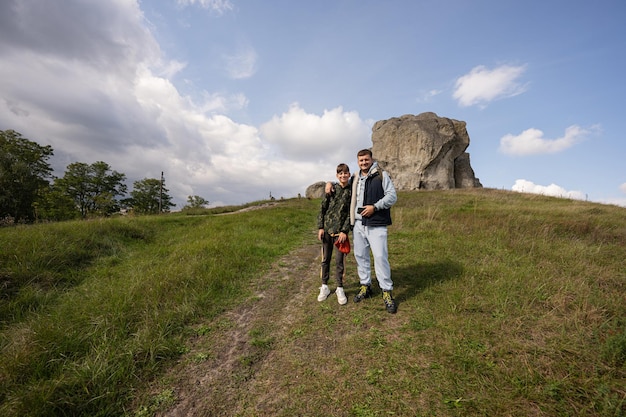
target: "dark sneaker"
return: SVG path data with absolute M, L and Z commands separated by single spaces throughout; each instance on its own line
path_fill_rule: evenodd
M 397 306 L 394 299 L 392 297 L 391 291 L 383 291 L 383 301 L 384 301 L 387 312 L 392 313 L 390 314 L 395 314 L 397 310 Z
M 354 302 L 357 303 L 361 301 L 366 298 L 370 298 L 372 295 L 372 291 L 370 286 L 366 285 L 361 285 L 359 292 L 354 297 Z

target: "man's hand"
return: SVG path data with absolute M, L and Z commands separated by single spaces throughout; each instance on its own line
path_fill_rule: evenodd
M 361 212 L 361 216 L 364 217 L 369 217 L 373 215 L 375 211 L 375 209 L 374 205 L 367 205 L 365 206 L 364 206 L 362 211 Z

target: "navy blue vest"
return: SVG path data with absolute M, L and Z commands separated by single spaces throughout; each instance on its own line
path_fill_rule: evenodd
M 369 176 L 366 179 L 364 191 L 363 205 L 372 205 L 384 197 L 383 178 L 382 172 L 379 171 Z M 383 226 L 387 226 L 392 224 L 390 209 L 384 209 L 380 210 L 376 210 L 373 215 L 367 218 L 363 217 L 361 221 L 364 226 L 374 227 Z

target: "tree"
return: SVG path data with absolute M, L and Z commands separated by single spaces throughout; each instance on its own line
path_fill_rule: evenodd
M 51 146 L 42 146 L 21 136 L 21 134 L 12 130 L 0 131 L 0 218 L 11 217 L 16 221 L 34 221 L 37 216 L 36 210 L 37 204 L 41 197 L 41 192 L 49 185 L 49 181 L 52 177 L 52 169 L 47 161 L 54 154 Z
M 42 192 L 42 201 L 37 203 L 38 219 L 58 221 L 80 218 L 81 214 L 72 198 L 53 185 L 52 185 Z
M 193 196 L 188 196 L 187 201 L 188 204 L 183 208 L 190 208 L 194 209 L 197 208 L 204 208 L 204 207 L 209 205 L 209 201 L 199 196 L 195 195 Z
M 78 162 L 68 165 L 64 177 L 56 180 L 54 185 L 55 189 L 71 198 L 80 212 L 81 216 L 85 218 L 90 214 L 103 215 L 111 214 L 120 210 L 120 200 L 117 198 L 126 195 L 127 187 L 124 183 L 125 175 L 116 171 L 111 171 L 111 167 L 105 162 L 99 161 L 90 165 Z
M 159 213 L 159 206 L 162 212 L 169 212 L 171 207 L 176 206 L 171 202 L 172 198 L 166 193 L 170 190 L 166 189 L 162 180 L 145 178 L 143 180 L 135 181 L 133 185 L 134 189 L 131 192 L 131 197 L 127 202 L 137 214 L 155 214 Z

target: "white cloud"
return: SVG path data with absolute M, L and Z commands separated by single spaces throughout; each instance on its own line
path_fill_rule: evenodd
M 287 112 L 279 116 L 275 116 L 268 122 L 262 125 L 260 129 L 265 139 L 280 150 L 281 155 L 298 160 L 330 160 L 334 163 L 344 162 L 349 163 L 356 158 L 355 150 L 371 146 L 370 133 L 371 126 L 366 122 L 361 120 L 357 112 L 346 112 L 340 107 L 330 110 L 325 110 L 321 116 L 305 112 L 298 104 L 294 102 Z
M 533 183 L 533 182 L 518 178 L 512 188 L 513 191 L 526 193 L 539 194 L 549 196 L 582 200 L 586 200 L 586 195 L 580 191 L 568 191 L 561 187 L 555 184 L 551 184 L 547 186 L 538 185 Z
M 598 202 L 605 204 L 617 205 L 618 206 L 626 207 L 626 198 L 604 198 L 606 199 L 598 200 Z
M 547 139 L 543 137 L 544 133 L 540 130 L 532 128 L 524 131 L 519 135 L 515 136 L 511 134 L 507 134 L 501 138 L 499 150 L 503 153 L 511 155 L 524 156 L 538 154 L 544 154 L 557 153 L 565 150 L 584 140 L 591 134 L 599 130 L 599 126 L 594 126 L 589 129 L 584 129 L 576 125 L 572 125 L 565 130 L 564 136 L 554 139 Z
M 491 70 L 483 66 L 478 66 L 472 69 L 469 74 L 464 75 L 457 79 L 456 86 L 453 96 L 461 106 L 465 107 L 478 104 L 483 106 L 487 103 L 498 99 L 510 97 L 521 94 L 526 91 L 526 85 L 519 84 L 518 79 L 524 72 L 527 66 L 515 66 L 503 65 Z
M 257 53 L 250 47 L 248 47 L 236 54 L 226 55 L 223 58 L 225 62 L 225 68 L 230 78 L 237 79 L 243 79 L 251 77 L 256 72 L 257 66 L 256 64 L 257 60 Z
M 43 145 L 51 145 L 55 153 L 51 163 L 60 177 L 69 163 L 105 161 L 114 169 L 125 174 L 130 183 L 145 178 L 159 178 L 161 172 L 165 172 L 166 186 L 178 204 L 184 204 L 188 195 L 201 195 L 213 204 L 236 204 L 274 196 L 291 197 L 303 192 L 310 183 L 331 178 L 336 164 L 349 156 L 352 161 L 356 147 L 369 141 L 368 127 L 355 112 L 344 112 L 340 107 L 317 117 L 295 107 L 266 126 L 267 138 L 262 138 L 257 127 L 234 121 L 225 115 L 230 109 L 246 107 L 248 100 L 244 94 L 227 95 L 194 90 L 194 98 L 181 93 L 170 78 L 184 69 L 186 64 L 164 59 L 157 43 L 145 26 L 146 22 L 134 2 L 98 3 L 77 3 L 85 16 L 98 16 L 101 24 L 88 27 L 76 38 L 72 28 L 77 16 L 55 12 L 52 7 L 48 17 L 38 6 L 25 3 L 17 10 L 2 2 L 0 6 L 0 21 L 11 21 L 13 32 L 9 37 L 0 26 L 0 58 L 0 79 L 11 81 L 0 84 L 0 126 L 18 131 L 25 137 Z M 249 70 L 254 64 L 254 54 L 248 54 L 248 59 L 240 60 Z M 66 48 L 62 43 L 70 37 L 76 45 Z M 102 32 L 103 27 L 116 29 Z M 124 37 L 124 44 L 115 43 Z
M 428 102 L 434 97 L 442 93 L 442 90 L 433 89 L 426 92 L 422 92 L 420 96 L 417 98 L 417 102 L 424 103 Z
M 606 204 L 610 204 L 619 206 L 626 207 L 626 196 L 622 197 L 617 196 L 619 197 L 605 197 L 598 200 L 600 202 Z M 622 194 L 626 195 L 626 183 L 622 183 L 618 188 Z
M 182 6 L 194 5 L 198 5 L 203 8 L 211 10 L 220 14 L 233 9 L 233 3 L 229 0 L 177 0 L 177 3 Z
M 187 64 L 173 60 L 165 64 L 162 69 L 160 75 L 166 78 L 170 79 L 180 72 L 186 68 Z

